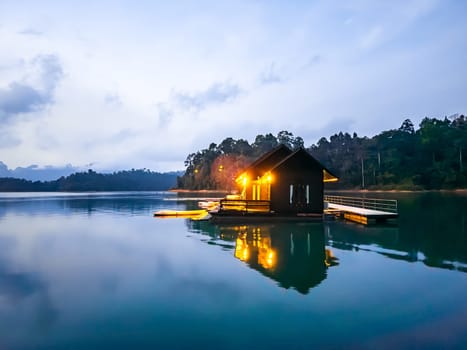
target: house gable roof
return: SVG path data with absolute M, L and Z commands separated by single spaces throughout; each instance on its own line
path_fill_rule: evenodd
M 304 157 L 306 161 L 307 161 L 314 165 L 314 166 L 323 170 L 324 182 L 338 181 L 338 177 L 336 176 L 324 166 L 308 152 L 303 148 L 301 148 L 293 152 L 281 160 L 268 170 L 271 171 L 285 165 L 287 163 L 292 159 L 298 157 Z
M 260 157 L 250 164 L 243 172 L 251 173 L 254 177 L 261 176 L 272 168 L 278 163 L 289 156 L 294 152 L 286 146 L 280 143 L 280 145 L 271 150 Z
M 330 182 L 337 181 L 338 177 L 336 176 L 324 166 L 303 148 L 301 148 L 295 151 L 290 150 L 287 146 L 281 144 L 265 154 L 250 164 L 242 173 L 247 173 L 254 178 L 263 176 L 266 173 L 285 165 L 292 160 L 298 157 L 303 157 L 305 161 L 317 168 L 322 169 L 323 173 L 323 182 Z

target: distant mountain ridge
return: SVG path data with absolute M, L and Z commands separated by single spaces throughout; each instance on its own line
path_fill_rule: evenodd
M 0 178 L 12 178 L 23 179 L 31 181 L 51 181 L 56 180 L 63 176 L 68 176 L 81 170 L 80 168 L 69 165 L 69 164 L 63 167 L 58 167 L 48 166 L 41 168 L 36 165 L 31 165 L 27 167 L 18 167 L 14 169 L 9 169 L 6 164 L 0 161 Z
M 4 162 L 0 161 L 0 178 L 9 178 L 22 179 L 30 181 L 55 181 L 62 177 L 66 177 L 79 172 L 88 171 L 85 169 L 68 164 L 66 166 L 58 167 L 50 166 L 40 167 L 34 164 L 26 167 L 18 167 L 14 169 L 9 169 L 7 165 Z M 171 171 L 162 174 L 181 176 L 185 171 Z M 109 174 L 115 171 L 103 171 L 103 173 Z
M 15 178 L 10 176 L 4 177 L 0 176 L 0 192 L 32 192 L 77 191 L 164 191 L 175 187 L 177 178 L 182 172 L 159 173 L 150 171 L 146 169 L 112 172 L 114 173 L 98 173 L 90 169 L 86 172 L 76 172 L 67 176 L 62 176 L 56 180 L 48 181 L 34 181 L 21 178 Z

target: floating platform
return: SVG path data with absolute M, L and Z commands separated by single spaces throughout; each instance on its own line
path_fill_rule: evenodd
M 369 221 L 380 222 L 384 222 L 389 219 L 396 219 L 399 215 L 397 211 L 397 201 L 393 200 L 378 199 L 374 199 L 351 197 L 325 196 L 326 207 L 325 212 L 345 219 L 367 225 Z
M 197 204 L 205 209 L 189 210 L 161 210 L 153 214 L 155 217 L 164 218 L 186 218 L 197 221 L 200 220 L 210 220 L 215 223 L 255 223 L 278 222 L 315 222 L 330 221 L 336 218 L 341 218 L 363 224 L 367 224 L 372 220 L 378 223 L 391 219 L 398 218 L 397 205 L 397 200 L 375 199 L 356 197 L 324 196 L 325 208 L 323 213 L 279 213 L 271 211 L 269 201 L 261 200 L 252 200 L 224 199 L 219 202 L 213 201 L 206 201 L 200 202 Z M 213 211 L 208 208 L 215 208 Z

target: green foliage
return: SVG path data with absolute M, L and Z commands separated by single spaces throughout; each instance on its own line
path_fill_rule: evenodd
M 417 131 L 410 119 L 404 119 L 400 128 L 384 131 L 371 138 L 339 132 L 328 139 L 323 137 L 315 144 L 306 149 L 325 166 L 340 178 L 338 183 L 332 184 L 333 188 L 350 189 L 361 188 L 410 190 L 467 188 L 467 174 L 464 156 L 467 152 L 467 121 L 464 115 L 449 119 L 424 118 Z M 276 137 L 271 134 L 258 135 L 251 145 L 245 140 L 224 139 L 220 145 L 212 144 L 208 148 L 189 155 L 185 163 L 187 167 L 185 174 L 178 178 L 178 187 L 189 189 L 227 189 L 229 181 L 233 181 L 235 176 L 232 171 L 220 181 L 215 164 L 220 164 L 220 158 L 230 154 L 235 163 L 234 169 L 239 169 L 281 143 L 294 150 L 304 146 L 303 139 L 287 131 L 280 131 Z M 227 164 L 225 158 L 221 163 Z
M 416 131 L 410 119 L 406 119 L 399 129 L 385 131 L 370 139 L 354 137 L 350 138 L 348 134 L 344 135 L 340 134 L 332 136 L 329 142 L 324 138 L 319 141 L 317 146 L 310 147 L 310 152 L 331 169 L 340 175 L 339 187 L 350 188 L 362 187 L 363 182 L 365 188 L 400 189 L 442 189 L 463 188 L 467 186 L 463 155 L 467 146 L 467 137 L 466 120 L 464 116 L 460 115 L 451 120 L 447 118 L 440 120 L 433 118 L 424 118 L 420 124 L 420 128 Z M 363 178 L 362 175 L 362 159 L 363 161 Z
M 245 167 L 255 159 L 282 143 L 293 149 L 297 149 L 304 146 L 302 137 L 294 137 L 293 134 L 286 131 L 280 131 L 276 137 L 270 133 L 256 136 L 255 140 L 251 145 L 247 141 L 242 139 L 236 140 L 230 137 L 225 139 L 218 145 L 212 142 L 208 148 L 188 155 L 185 161 L 186 170 L 184 175 L 177 179 L 177 185 L 179 188 L 195 190 L 206 189 L 231 189 L 234 183 L 234 180 L 239 171 Z

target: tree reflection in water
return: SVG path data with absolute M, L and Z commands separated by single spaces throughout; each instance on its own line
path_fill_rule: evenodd
M 337 265 L 337 259 L 333 257 L 333 252 L 339 255 L 339 251 L 364 251 L 379 254 L 391 259 L 413 263 L 420 262 L 429 267 L 453 270 L 467 273 L 467 257 L 465 241 L 465 222 L 462 215 L 460 230 L 458 225 L 459 221 L 449 220 L 443 221 L 443 230 L 429 217 L 415 226 L 403 216 L 397 224 L 367 226 L 344 221 L 315 224 L 284 223 L 241 226 L 217 226 L 207 222 L 188 222 L 190 231 L 212 236 L 209 243 L 222 246 L 226 249 L 234 249 L 234 256 L 243 261 L 252 268 L 277 281 L 280 287 L 293 288 L 302 293 L 307 293 L 326 278 L 327 267 Z

